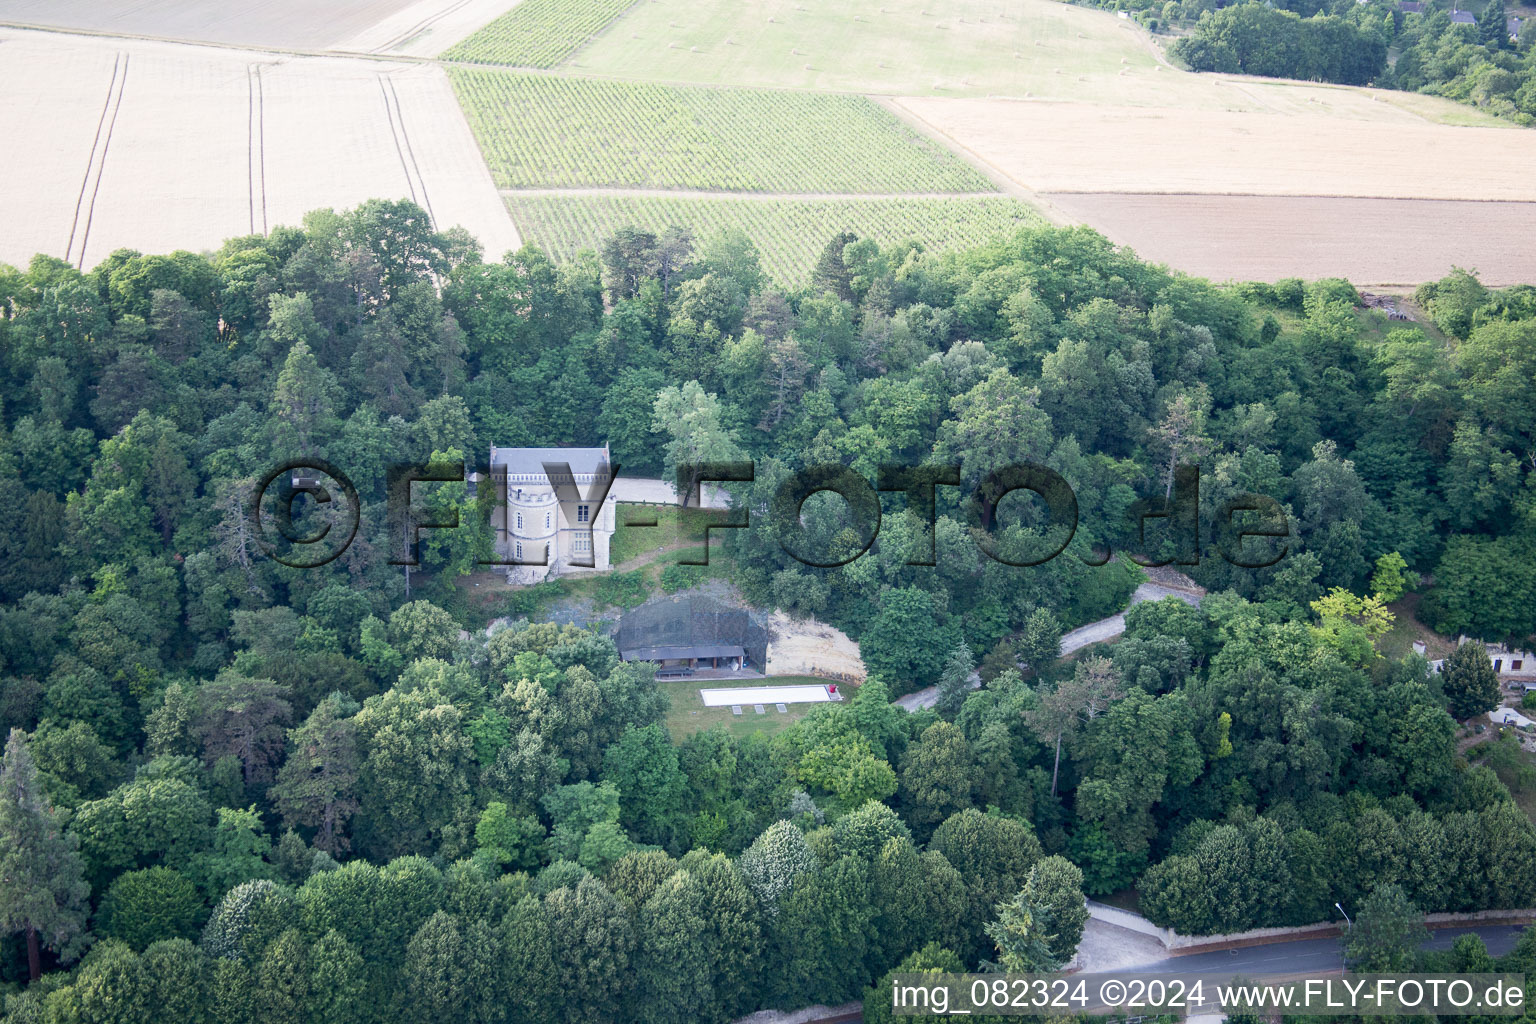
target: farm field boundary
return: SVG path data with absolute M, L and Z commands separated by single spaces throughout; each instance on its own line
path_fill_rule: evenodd
M 542 68 L 553 68 L 587 43 L 634 4 L 637 0 L 522 0 L 518 5 L 443 53 L 445 59 L 476 63 Z
M 459 42 L 506 12 L 521 0 L 419 0 L 361 31 L 347 35 L 329 45 L 331 50 L 380 54 L 431 57 Z
M 1410 286 L 1442 277 L 1455 266 L 1476 270 L 1486 285 L 1499 287 L 1536 280 L 1536 203 L 1313 197 L 1053 193 L 1042 197 L 1057 209 L 1133 249 L 1139 256 L 1217 280 L 1275 280 L 1285 277 L 1343 277 L 1361 286 Z
M 632 83 L 455 67 L 449 74 L 498 186 L 624 186 L 755 191 L 881 193 L 992 191 L 991 183 L 965 161 L 864 96 Z
M 170 38 L 212 43 L 320 49 L 339 37 L 362 32 L 410 7 L 412 0 L 335 0 L 321 5 L 308 0 L 251 0 L 245 3 L 211 3 L 206 0 L 157 0 L 151 3 L 107 3 L 100 0 L 0 0 L 0 21 L 69 30 L 84 30 L 122 35 Z
M 672 226 L 688 227 L 699 238 L 723 229 L 741 229 L 758 245 L 766 272 L 787 288 L 803 283 L 828 240 L 844 229 L 889 245 L 912 237 L 931 249 L 970 247 L 1045 221 L 1031 205 L 1004 195 L 975 198 L 841 197 L 830 199 L 792 198 L 772 201 L 711 197 L 627 197 L 607 195 L 525 197 L 514 194 L 505 200 L 522 236 L 563 261 L 585 248 L 593 249 L 620 227 L 633 226 L 658 233 Z
M 1516 128 L 1439 125 L 1385 103 L 1390 120 L 1370 121 L 1321 113 L 1171 110 L 1033 102 L 909 97 L 897 101 L 904 109 L 1030 189 L 1045 193 L 1080 192 L 1179 193 L 1536 201 L 1536 181 L 1527 170 L 1536 163 L 1536 132 Z

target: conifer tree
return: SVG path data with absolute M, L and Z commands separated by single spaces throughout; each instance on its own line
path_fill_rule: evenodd
M 66 953 L 70 942 L 83 931 L 89 887 L 85 880 L 73 835 L 62 832 L 43 800 L 38 774 L 23 731 L 11 729 L 0 773 L 0 933 L 25 933 L 30 979 L 35 981 L 41 975 L 41 945 Z

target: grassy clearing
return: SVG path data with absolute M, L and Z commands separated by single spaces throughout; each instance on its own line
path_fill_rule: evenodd
M 617 507 L 615 532 L 610 542 L 610 563 L 617 567 L 643 555 L 662 551 L 677 540 L 678 505 L 649 505 L 637 503 L 622 503 Z M 658 525 L 646 527 L 631 527 L 626 525 L 629 516 L 654 516 Z
M 582 71 L 645 80 L 911 95 L 1044 95 L 1045 88 L 1065 89 L 1085 74 L 1114 80 L 1122 66 L 1150 70 L 1157 62 L 1143 32 L 1109 13 L 1038 0 L 951 0 L 936 6 L 929 0 L 851 0 L 841 3 L 813 3 L 808 0 L 737 0 L 729 3 L 692 0 L 657 0 L 638 4 L 566 65 Z
M 931 250 L 975 247 L 1022 228 L 1043 224 L 1043 218 L 1026 203 L 1007 197 L 935 198 L 756 199 L 586 196 L 582 197 L 508 197 L 508 208 L 524 239 L 542 247 L 558 259 L 568 259 L 583 249 L 592 249 L 626 224 L 657 232 L 675 225 L 689 228 L 699 237 L 732 227 L 743 230 L 758 245 L 765 271 L 783 287 L 796 287 L 806 282 L 817 257 L 833 235 L 844 229 L 887 245 L 914 238 Z
M 440 55 L 447 60 L 541 68 L 554 67 L 587 42 L 629 7 L 635 0 L 522 0 L 512 10 L 488 24 Z
M 1422 595 L 1409 592 L 1388 607 L 1396 617 L 1392 629 L 1378 641 L 1378 651 L 1386 658 L 1398 660 L 1411 653 L 1413 642 L 1420 641 L 1426 644 L 1426 657 L 1431 660 L 1447 657 L 1455 648 L 1455 641 L 1436 633 L 1417 619 L 1416 610 Z
M 498 187 L 614 187 L 851 193 L 994 192 L 990 182 L 961 159 L 915 131 L 867 97 L 750 89 L 697 88 L 458 68 L 449 75 Z
M 757 715 L 750 705 L 744 707 L 742 716 L 733 715 L 729 706 L 712 708 L 704 706 L 698 694 L 699 689 L 737 686 L 823 684 L 827 680 L 806 676 L 778 676 L 735 683 L 725 680 L 669 680 L 657 684 L 671 697 L 671 708 L 667 716 L 666 725 L 673 739 L 680 742 L 691 733 L 722 725 L 738 738 L 754 732 L 775 733 L 803 718 L 815 704 L 787 704 L 787 712 L 781 714 L 771 705 L 765 705 L 765 714 Z

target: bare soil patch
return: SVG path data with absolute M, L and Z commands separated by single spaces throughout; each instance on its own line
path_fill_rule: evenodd
M 1501 286 L 1536 281 L 1536 203 L 1472 202 L 1304 197 L 1055 193 L 1045 196 L 1057 209 L 1133 249 L 1138 255 L 1188 273 L 1217 279 L 1273 281 L 1285 277 L 1343 277 L 1361 286 L 1410 286 L 1444 276 L 1454 266 L 1476 270 L 1486 285 Z
M 1109 192 L 1372 197 L 1519 201 L 1536 199 L 1536 180 L 1528 171 L 1536 162 L 1536 132 L 1512 127 L 1457 126 L 1433 123 L 1390 102 L 1374 102 L 1363 92 L 1300 86 L 1268 86 L 1231 86 L 1242 98 L 1261 90 L 1287 100 L 1290 106 L 1255 110 L 1160 109 L 989 99 L 904 98 L 899 104 L 964 148 L 1029 188 L 1044 192 Z
M 767 674 L 771 676 L 807 675 L 862 683 L 867 673 L 857 643 L 840 630 L 814 619 L 794 619 L 777 610 L 768 620 L 769 635 Z

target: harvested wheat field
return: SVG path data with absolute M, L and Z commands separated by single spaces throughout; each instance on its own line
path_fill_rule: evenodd
M 867 674 L 857 643 L 840 630 L 814 619 L 795 619 L 776 611 L 768 620 L 769 639 L 766 672 L 769 676 L 810 675 L 861 683 Z
M 1344 112 L 1265 113 L 1249 111 L 1170 110 L 1002 100 L 904 98 L 897 106 L 1025 187 L 1042 192 L 1102 192 L 1285 195 L 1478 200 L 1536 200 L 1536 131 L 1507 127 L 1457 126 L 1432 123 L 1405 109 L 1382 101 L 1378 120 L 1357 119 Z M 1319 90 L 1350 98 L 1364 94 L 1340 90 Z
M 412 198 L 428 209 L 439 229 L 463 224 L 496 256 L 520 244 L 443 72 L 436 67 L 339 58 L 296 57 L 204 47 L 0 29 L 0 117 L 13 144 L 0 150 L 0 220 L 0 261 L 23 264 L 39 251 L 89 268 L 120 246 L 147 252 L 217 248 L 226 238 L 298 223 L 306 212 L 322 207 L 346 208 L 372 198 Z
M 1300 197 L 1104 194 L 1052 194 L 1044 197 L 1063 212 L 1090 225 L 1142 257 L 1167 264 L 1181 271 L 1218 280 L 1275 280 L 1285 277 L 1344 277 L 1361 286 L 1412 286 L 1442 277 L 1455 266 L 1477 271 L 1485 285 L 1505 286 L 1536 281 L 1536 203 Z

